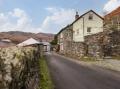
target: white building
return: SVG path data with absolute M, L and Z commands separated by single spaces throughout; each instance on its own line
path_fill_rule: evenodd
M 21 47 L 26 46 L 28 46 L 38 44 L 42 44 L 42 43 L 32 38 L 31 38 L 29 39 L 28 39 L 24 41 L 23 42 L 18 44 L 17 46 Z
M 42 43 L 44 47 L 44 51 L 46 52 L 50 52 L 51 46 L 49 42 L 42 42 Z
M 76 19 L 73 23 L 73 41 L 76 42 L 83 42 L 84 40 L 84 36 L 95 34 L 103 31 L 103 18 L 99 15 L 93 11 L 91 10 L 89 11 L 84 14 L 80 16 L 79 16 L 77 11 L 75 19 L 76 17 Z

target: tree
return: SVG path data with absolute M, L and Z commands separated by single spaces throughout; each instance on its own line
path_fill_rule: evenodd
M 54 40 L 49 43 L 52 45 L 57 45 L 58 39 L 57 40 L 57 35 L 55 35 L 54 38 Z

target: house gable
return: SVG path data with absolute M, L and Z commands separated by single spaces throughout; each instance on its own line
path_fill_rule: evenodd
M 92 10 L 89 10 L 89 11 L 85 13 L 82 15 L 71 24 L 73 24 L 79 20 L 80 19 L 87 14 L 91 12 L 93 13 L 101 19 L 103 20 L 105 19 L 98 14 Z
M 73 40 L 76 42 L 83 42 L 84 40 L 84 36 L 95 34 L 99 32 L 102 32 L 103 30 L 103 18 L 94 12 L 94 11 L 91 10 L 81 16 L 76 20 L 73 22 L 73 33 L 74 31 L 73 36 Z

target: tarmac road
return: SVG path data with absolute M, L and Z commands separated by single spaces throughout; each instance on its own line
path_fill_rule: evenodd
M 50 54 L 46 54 L 46 57 L 48 65 L 51 75 L 52 79 L 53 79 L 53 83 L 55 84 L 55 89 L 120 89 L 120 73 L 115 72 L 108 70 L 100 68 L 96 68 L 92 67 L 90 68 L 79 64 L 69 60 L 64 57 L 61 56 L 56 54 L 52 54 L 48 53 Z

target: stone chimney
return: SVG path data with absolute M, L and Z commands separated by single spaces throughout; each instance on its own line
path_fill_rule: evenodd
M 76 21 L 79 17 L 79 16 L 78 12 L 76 12 L 75 19 Z

